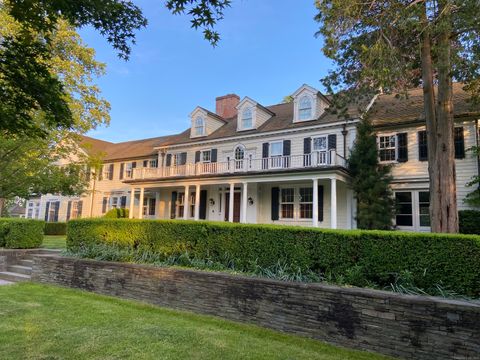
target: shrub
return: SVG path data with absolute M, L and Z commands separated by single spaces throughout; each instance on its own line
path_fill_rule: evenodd
M 110 218 L 114 219 L 121 218 L 128 218 L 129 216 L 129 210 L 124 208 L 114 208 L 110 210 L 104 215 L 104 218 Z
M 45 224 L 45 235 L 66 235 L 66 229 L 67 227 L 66 222 L 48 222 L 46 223 Z
M 480 211 L 474 210 L 463 210 L 459 212 L 459 227 L 460 233 L 465 234 L 480 234 Z
M 271 268 L 278 264 L 289 267 L 289 272 L 299 271 L 303 273 L 313 272 L 351 280 L 357 284 L 375 283 L 382 287 L 394 283 L 398 274 L 409 270 L 417 287 L 428 289 L 440 284 L 446 288 L 468 296 L 480 296 L 480 237 L 471 235 L 456 235 L 384 231 L 330 230 L 272 225 L 260 225 L 164 220 L 135 220 L 89 219 L 69 221 L 67 228 L 67 246 L 70 251 L 78 251 L 84 246 L 99 244 L 113 245 L 125 249 L 142 249 L 154 252 L 164 257 L 188 252 L 192 257 L 221 263 L 228 259 L 238 271 L 255 272 L 258 267 Z
M 0 247 L 20 249 L 30 248 L 34 248 L 38 247 L 42 244 L 44 232 L 44 221 L 22 219 L 2 218 L 0 221 Z

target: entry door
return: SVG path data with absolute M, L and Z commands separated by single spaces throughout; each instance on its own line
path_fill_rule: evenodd
M 234 207 L 233 217 L 233 221 L 236 222 L 240 222 L 240 218 L 241 198 L 241 193 L 239 192 L 235 192 L 234 195 L 234 204 L 233 209 Z M 223 220 L 228 221 L 229 219 L 229 207 L 230 193 L 226 193 L 225 210 L 225 219 Z

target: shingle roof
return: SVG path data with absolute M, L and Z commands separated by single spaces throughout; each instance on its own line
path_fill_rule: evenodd
M 420 87 L 409 91 L 407 96 L 400 96 L 393 94 L 385 94 L 379 96 L 372 107 L 369 112 L 373 125 L 378 127 L 395 126 L 416 122 L 424 121 L 425 117 L 423 103 L 423 91 Z M 470 95 L 463 90 L 463 84 L 459 83 L 453 83 L 454 116 L 458 117 L 474 115 L 478 115 L 480 111 L 479 107 L 474 108 L 469 102 Z

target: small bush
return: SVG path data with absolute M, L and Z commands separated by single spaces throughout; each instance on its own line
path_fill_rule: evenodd
M 474 210 L 463 210 L 459 212 L 459 227 L 460 233 L 465 234 L 475 234 L 480 235 L 480 211 Z
M 0 221 L 0 247 L 19 249 L 34 248 L 38 247 L 42 244 L 44 233 L 44 228 L 45 226 L 43 221 L 22 219 L 1 218 Z
M 128 218 L 129 216 L 129 210 L 124 208 L 114 208 L 110 210 L 104 215 L 104 218 L 118 219 L 119 218 Z
M 124 249 L 140 249 L 149 251 L 164 257 L 189 253 L 192 258 L 209 260 L 243 272 L 255 273 L 259 268 L 270 269 L 280 265 L 290 273 L 299 272 L 303 274 L 313 273 L 361 286 L 365 284 L 376 284 L 380 287 L 386 287 L 395 282 L 397 276 L 406 270 L 410 272 L 417 287 L 428 290 L 439 284 L 461 294 L 474 297 L 480 296 L 480 237 L 471 235 L 456 235 L 383 231 L 335 230 L 269 225 L 237 224 L 170 220 L 142 220 L 87 219 L 69 221 L 67 228 L 67 248 L 74 252 L 83 246 L 103 244 Z
M 66 235 L 66 231 L 67 227 L 66 222 L 48 222 L 46 223 L 45 224 L 45 235 Z

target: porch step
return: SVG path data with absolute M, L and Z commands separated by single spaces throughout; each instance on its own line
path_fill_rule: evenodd
M 9 272 L 27 275 L 31 275 L 32 271 L 32 267 L 20 265 L 12 265 L 7 267 L 7 271 Z
M 28 267 L 32 267 L 33 265 L 33 260 L 22 259 L 18 261 L 18 265 L 26 266 Z
M 7 271 L 3 272 L 0 272 L 0 280 L 3 280 L 15 282 L 28 281 L 31 279 L 30 275 L 28 275 L 12 272 Z

